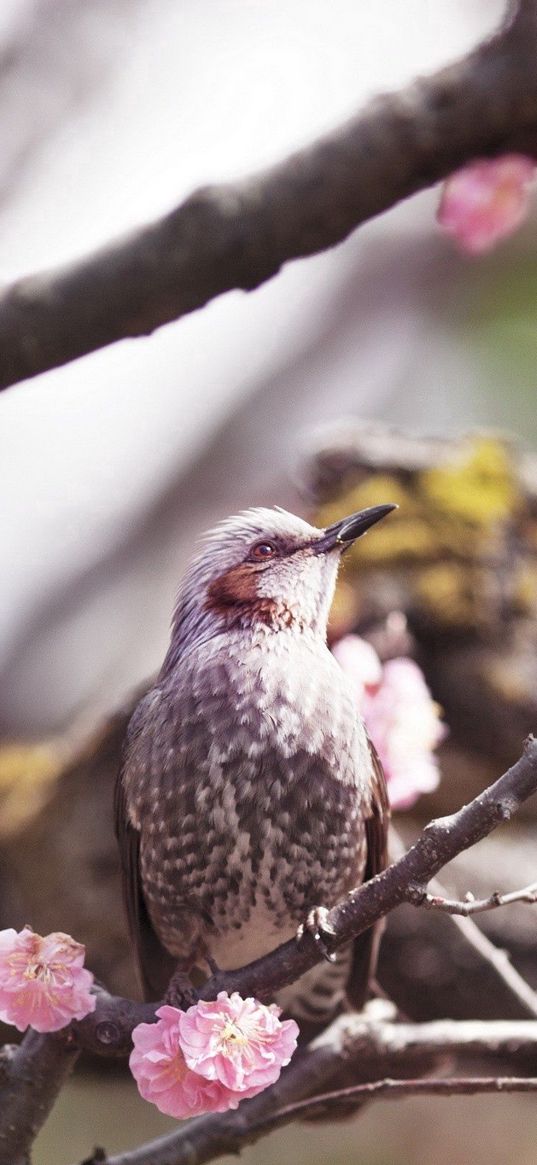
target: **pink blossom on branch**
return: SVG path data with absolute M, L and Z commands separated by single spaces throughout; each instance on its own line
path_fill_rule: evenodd
M 524 155 L 510 154 L 493 159 L 473 162 L 450 176 L 444 185 L 437 214 L 437 219 L 441 227 L 454 238 L 462 250 L 471 254 L 479 254 L 491 250 L 499 240 L 514 233 L 527 216 L 530 194 L 528 187 L 535 174 L 535 162 Z
M 404 658 L 390 660 L 383 667 L 377 657 L 380 679 L 376 679 L 371 659 L 373 648 L 358 636 L 349 634 L 333 646 L 333 653 L 348 676 L 355 693 L 358 708 L 382 763 L 386 777 L 391 805 L 396 809 L 404 809 L 412 805 L 422 793 L 432 791 L 439 784 L 439 772 L 434 750 L 446 734 L 446 727 L 440 722 L 438 705 L 433 701 L 421 670 L 413 660 Z
M 157 1011 L 158 1023 L 137 1025 L 133 1033 L 134 1049 L 128 1062 L 141 1094 L 162 1112 L 180 1119 L 210 1111 L 219 1112 L 237 1108 L 240 1101 L 257 1094 L 278 1078 L 282 1067 L 289 1063 L 297 1044 L 298 1027 L 293 1020 L 279 1021 L 279 1008 L 264 1005 L 253 999 L 242 999 L 240 995 L 221 992 L 214 1002 L 201 1001 L 183 1012 L 166 1004 Z
M 183 1013 L 174 1007 L 165 1005 L 157 1010 L 157 1023 L 139 1024 L 132 1033 L 134 1047 L 129 1060 L 130 1069 L 137 1083 L 139 1092 L 144 1099 L 154 1104 L 162 1113 L 181 1119 L 195 1116 L 207 1111 L 222 1112 L 239 1104 L 230 1105 L 228 1091 L 218 1083 L 210 1082 L 187 1067 L 180 1043 L 180 1021 Z
M 221 991 L 214 1002 L 201 1001 L 186 1011 L 181 1020 L 181 1044 L 187 1065 L 209 1080 L 216 1080 L 242 1098 L 254 1096 L 278 1079 L 282 1066 L 288 1064 L 297 1046 L 298 1026 L 293 1020 L 279 1021 L 280 1009 L 274 1005 L 266 1006 L 251 998 L 243 999 L 236 991 L 230 996 Z
M 67 934 L 56 932 L 44 937 L 34 933 L 28 926 L 18 933 L 12 928 L 0 931 L 0 1019 L 23 1031 L 29 1026 L 40 1032 L 52 1032 L 63 1028 L 73 1019 L 82 1019 L 95 1009 L 96 999 L 91 993 L 93 975 L 83 967 L 86 948 Z

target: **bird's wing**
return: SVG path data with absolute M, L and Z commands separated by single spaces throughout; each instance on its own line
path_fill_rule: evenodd
M 162 997 L 175 968 L 175 962 L 160 942 L 152 926 L 143 894 L 139 863 L 140 837 L 138 829 L 130 822 L 124 782 L 124 775 L 134 746 L 138 752 L 144 748 L 143 726 L 148 696 L 138 706 L 130 722 L 124 747 L 122 763 L 116 779 L 114 803 L 115 828 L 119 846 L 124 904 L 126 909 L 129 933 L 136 960 L 139 979 L 145 999 L 154 1000 Z M 138 758 L 143 762 L 143 756 Z
M 365 820 L 365 825 L 367 844 L 367 858 L 363 881 L 367 881 L 385 868 L 388 861 L 387 845 L 390 810 L 386 782 L 381 763 L 374 745 L 369 741 L 372 765 L 370 811 Z M 375 971 L 379 942 L 384 923 L 378 923 L 354 939 L 351 969 L 346 991 L 348 1002 L 355 1010 L 361 1010 L 366 1002 L 369 982 Z

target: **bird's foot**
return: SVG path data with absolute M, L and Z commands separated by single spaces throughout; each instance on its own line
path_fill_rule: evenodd
M 188 975 L 178 968 L 173 974 L 165 993 L 164 1002 L 181 1010 L 185 1010 L 197 1002 L 199 997 Z
M 222 973 L 220 968 L 213 957 L 209 953 L 205 953 L 204 957 L 212 976 L 218 975 Z
M 296 938 L 299 942 L 303 937 L 308 932 L 318 945 L 319 949 L 323 956 L 328 962 L 333 963 L 336 961 L 336 954 L 328 949 L 324 936 L 331 937 L 335 932 L 328 920 L 329 911 L 326 907 L 320 906 L 316 906 L 309 911 L 307 916 L 305 922 L 300 924 L 297 930 Z

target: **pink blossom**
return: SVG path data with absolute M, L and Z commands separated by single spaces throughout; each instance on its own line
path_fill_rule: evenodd
M 446 727 L 440 722 L 438 706 L 432 699 L 421 670 L 415 662 L 408 658 L 392 659 L 382 667 L 376 656 L 381 678 L 379 683 L 371 684 L 371 677 L 375 674 L 370 656 L 374 649 L 357 636 L 349 635 L 334 646 L 334 654 L 349 677 L 355 693 L 358 707 L 384 768 L 392 807 L 398 809 L 408 808 L 423 793 L 431 791 L 439 784 L 439 770 L 433 751 L 446 734 Z M 364 669 L 360 683 L 360 668 Z
M 333 654 L 345 672 L 354 689 L 358 705 L 361 708 L 366 691 L 377 691 L 382 681 L 382 665 L 375 649 L 365 640 L 356 635 L 349 634 L 333 644 L 332 649 Z
M 472 163 L 451 175 L 444 185 L 436 219 L 448 234 L 452 235 L 462 250 L 471 254 L 479 254 L 491 249 L 499 240 L 511 234 L 517 229 L 528 213 L 529 199 L 528 185 L 534 176 L 535 165 L 532 159 L 523 155 L 509 154 L 490 160 L 480 160 Z
M 412 659 L 401 658 L 388 661 L 384 666 L 382 683 L 376 693 L 365 695 L 362 711 L 367 728 L 377 749 L 386 774 L 391 804 L 395 808 L 402 809 L 412 805 L 421 793 L 432 791 L 439 784 L 439 770 L 433 751 L 445 735 L 446 730 L 440 721 L 438 707 L 432 699 L 420 668 Z
M 56 932 L 44 937 L 34 933 L 28 926 L 18 933 L 13 929 L 0 930 L 0 1019 L 24 1031 L 29 1025 L 39 1032 L 51 1032 L 63 1028 L 73 1019 L 82 1019 L 95 1009 L 96 998 L 90 993 L 94 976 L 83 967 L 85 948 L 66 933 Z
M 238 1105 L 240 1097 L 230 1104 L 229 1091 L 217 1082 L 212 1082 L 187 1067 L 180 1043 L 180 1021 L 184 1013 L 169 1005 L 163 1005 L 156 1013 L 158 1019 L 156 1023 L 137 1025 L 132 1034 L 134 1047 L 129 1060 L 130 1068 L 143 1098 L 154 1104 L 163 1113 L 181 1119 L 197 1115 L 208 1111 L 221 1112 Z
M 241 1099 L 255 1095 L 279 1078 L 281 1067 L 289 1063 L 297 1044 L 298 1026 L 293 1020 L 279 1021 L 280 1009 L 274 1005 L 266 1006 L 251 998 L 243 999 L 236 991 L 230 996 L 225 992 L 220 992 L 215 1002 L 201 1001 L 186 1011 L 181 1020 L 181 1045 L 188 1066 L 209 1080 L 218 1081 Z
M 158 1023 L 140 1024 L 133 1031 L 134 1049 L 128 1062 L 142 1096 L 156 1105 L 160 1111 L 180 1119 L 209 1111 L 219 1112 L 237 1108 L 240 1101 L 257 1094 L 278 1078 L 282 1067 L 289 1062 L 296 1047 L 298 1028 L 294 1021 L 279 1021 L 279 1008 L 266 1006 L 253 999 L 244 1000 L 235 992 L 231 997 L 222 991 L 215 1002 L 200 1001 L 184 1012 L 165 1004 L 157 1011 Z

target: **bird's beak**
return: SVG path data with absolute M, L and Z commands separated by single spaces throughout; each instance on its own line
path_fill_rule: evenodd
M 314 545 L 315 554 L 325 553 L 334 549 L 344 550 L 349 547 L 371 527 L 398 507 L 394 504 L 386 504 L 368 508 L 353 514 L 326 528 L 322 536 Z

